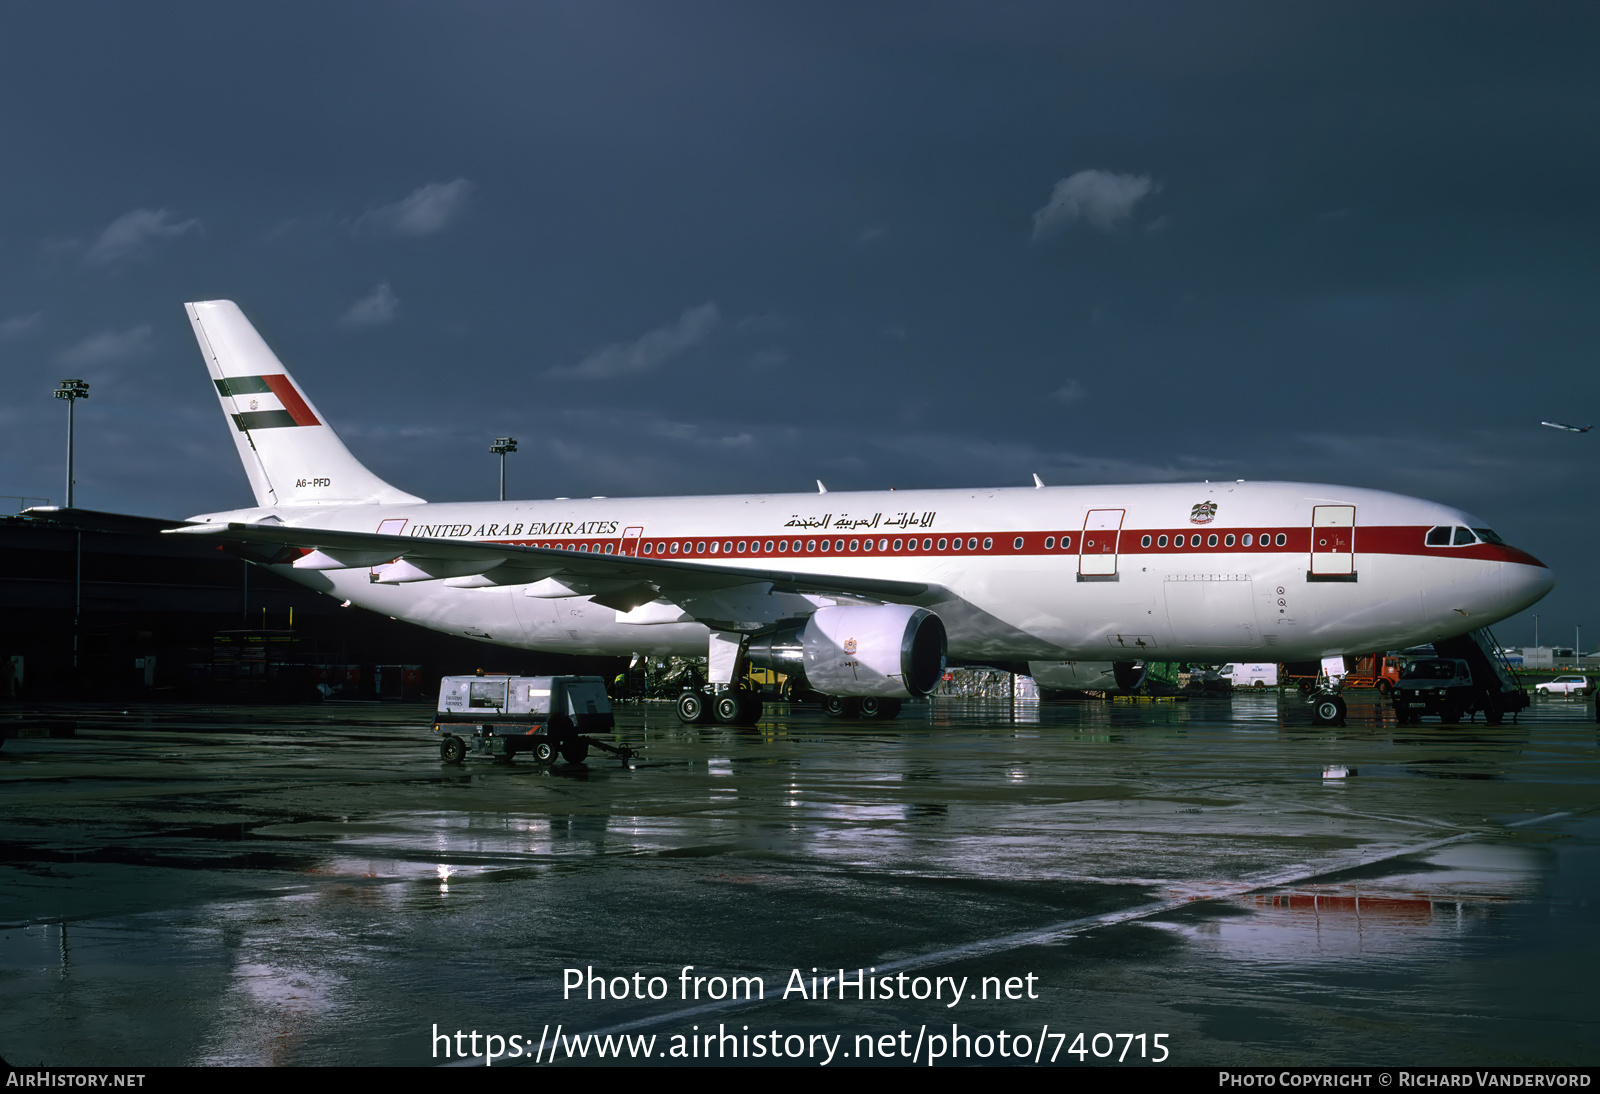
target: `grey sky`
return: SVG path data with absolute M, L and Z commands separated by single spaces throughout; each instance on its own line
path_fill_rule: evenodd
M 94 385 L 81 411 L 80 504 L 179 517 L 249 499 L 179 305 L 216 296 L 238 300 L 360 457 L 402 488 L 436 500 L 494 496 L 493 436 L 518 435 L 510 490 L 532 496 L 848 488 L 1207 478 L 1294 478 L 1392 489 L 1464 506 L 1556 567 L 1561 584 L 1539 611 L 1546 640 L 1600 616 L 1586 545 L 1600 527 L 1586 502 L 1600 438 L 1538 428 L 1540 418 L 1600 419 L 1596 372 L 1597 8 L 1523 4 L 550 4 L 10 4 L 0 7 L 0 371 L 0 493 L 61 496 L 63 411 L 49 392 L 67 374 Z

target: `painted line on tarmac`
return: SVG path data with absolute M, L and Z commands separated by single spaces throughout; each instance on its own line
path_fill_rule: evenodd
M 1015 949 L 1058 942 L 1092 930 L 1156 916 L 1198 903 L 1231 899 L 1265 889 L 1305 882 L 1325 875 L 1424 852 L 1465 841 L 1493 836 L 1491 831 L 1474 830 L 1372 854 L 1354 853 L 1314 863 L 1297 864 L 1266 875 L 1236 881 L 1174 887 L 1180 895 L 1113 912 L 1061 922 L 1042 928 L 1000 936 L 873 966 L 873 975 L 894 974 Z M 757 999 L 715 1002 L 588 1031 L 584 1035 L 602 1037 L 765 1006 L 770 1000 Z M 1505 824 L 1506 829 L 1520 828 L 1575 815 L 1574 811 L 1566 810 Z M 439 1065 L 447 1067 L 484 1066 L 483 1059 L 465 1059 Z M 534 1061 L 502 1060 L 501 1067 Z

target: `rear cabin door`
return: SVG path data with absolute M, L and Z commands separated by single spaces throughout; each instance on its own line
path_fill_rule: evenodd
M 620 555 L 638 555 L 643 530 L 642 527 L 630 527 L 624 529 L 620 546 Z
M 1080 556 L 1079 577 L 1115 576 L 1118 571 L 1118 543 L 1125 510 L 1119 509 L 1092 510 L 1087 513 L 1080 542 Z
M 1355 506 L 1323 505 L 1313 507 L 1309 577 L 1353 578 L 1356 573 L 1354 550 Z

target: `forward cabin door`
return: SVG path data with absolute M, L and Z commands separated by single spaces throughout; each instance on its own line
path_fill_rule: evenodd
M 642 527 L 629 527 L 624 529 L 620 546 L 620 555 L 638 555 L 643 530 Z
M 1354 549 L 1355 507 L 1342 505 L 1321 505 L 1313 508 L 1309 578 L 1354 579 L 1356 572 Z
M 1119 509 L 1090 510 L 1086 516 L 1080 543 L 1079 577 L 1115 576 L 1118 571 L 1118 543 L 1125 510 Z

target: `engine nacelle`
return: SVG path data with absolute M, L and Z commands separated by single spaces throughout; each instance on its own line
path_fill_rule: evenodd
M 917 698 L 930 694 L 941 680 L 945 666 L 947 642 L 944 623 L 929 610 L 902 605 L 822 607 L 806 619 L 751 638 L 746 651 L 752 665 L 803 678 L 808 687 L 823 694 L 848 697 Z

